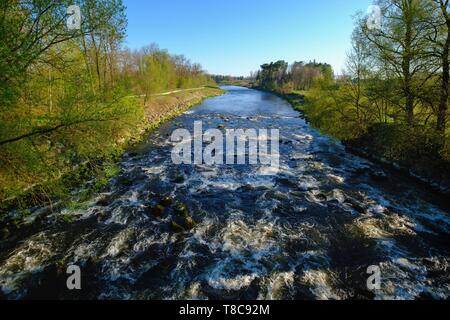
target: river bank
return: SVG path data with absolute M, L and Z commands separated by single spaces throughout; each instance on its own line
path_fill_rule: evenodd
M 433 138 L 430 133 L 422 132 L 421 137 L 423 141 L 410 141 L 403 144 L 404 148 L 399 150 L 400 139 L 403 142 L 413 135 L 409 132 L 414 129 L 402 128 L 395 125 L 385 125 L 380 129 L 381 125 L 376 124 L 368 128 L 367 132 L 363 135 L 354 139 L 340 140 L 349 152 L 378 163 L 387 169 L 411 178 L 424 187 L 446 196 L 450 195 L 450 163 L 442 158 L 440 154 L 439 145 L 433 144 Z M 293 92 L 282 92 L 269 90 L 256 86 L 244 86 L 246 87 L 274 94 L 290 103 L 295 110 L 299 111 L 309 123 L 308 113 L 305 107 L 305 94 Z
M 92 193 L 100 190 L 118 171 L 117 162 L 127 149 L 138 143 L 152 131 L 156 129 L 163 123 L 180 115 L 184 112 L 206 99 L 224 93 L 221 89 L 214 87 L 204 87 L 177 91 L 149 97 L 144 106 L 144 97 L 138 97 L 126 98 L 143 110 L 142 119 L 138 122 L 127 132 L 116 138 L 114 148 L 99 148 L 93 157 L 85 159 L 82 163 L 70 164 L 59 178 L 38 183 L 25 189 L 22 194 L 6 199 L 0 199 L 0 239 L 5 238 L 17 231 L 29 216 L 31 207 L 43 207 L 48 208 L 52 211 L 58 209 L 63 203 L 73 206 L 77 206 L 77 202 L 89 197 Z M 72 190 L 79 187 L 84 186 L 82 193 L 76 201 L 71 200 L 73 197 Z M 14 214 L 8 214 L 13 208 Z

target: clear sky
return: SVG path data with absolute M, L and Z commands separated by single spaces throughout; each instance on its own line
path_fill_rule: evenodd
M 258 70 L 260 65 L 267 62 L 284 59 L 289 62 L 315 60 L 332 64 L 336 72 L 340 73 L 345 64 L 345 56 L 350 47 L 350 39 L 353 28 L 353 16 L 358 10 L 366 11 L 373 0 L 124 0 L 129 21 L 126 45 L 133 49 L 155 42 L 162 48 L 168 49 L 172 54 L 183 54 L 194 62 L 198 62 L 209 72 L 215 74 L 246 76 L 252 71 Z

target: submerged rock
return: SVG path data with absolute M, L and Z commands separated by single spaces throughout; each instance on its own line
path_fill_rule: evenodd
M 350 198 L 346 198 L 348 199 L 345 199 L 344 203 L 350 205 L 353 209 L 362 214 L 364 214 L 366 210 L 362 205 L 355 200 Z
M 174 211 L 174 216 L 171 222 L 171 227 L 173 231 L 178 233 L 181 232 L 187 231 L 193 229 L 195 226 L 195 222 L 191 215 L 190 214 L 188 207 L 184 204 L 183 203 L 179 203 L 175 206 Z
M 182 203 L 178 203 L 175 207 L 174 209 L 174 213 L 177 215 L 187 217 L 189 216 L 189 211 L 188 206 Z
M 131 187 L 133 185 L 133 181 L 127 177 L 123 176 L 118 179 L 119 184 L 120 184 L 126 187 Z
M 151 208 L 151 210 L 150 210 L 153 216 L 157 217 L 161 217 L 165 211 L 166 209 L 165 207 L 161 205 L 157 205 L 157 206 Z
M 369 175 L 373 180 L 380 182 L 385 182 L 389 180 L 389 178 L 387 174 L 383 171 L 371 171 L 370 170 Z
M 328 199 L 326 195 L 322 193 L 318 193 L 313 196 L 318 200 L 318 201 L 323 202 L 327 201 Z
M 186 230 L 175 221 L 172 220 L 171 223 L 171 227 L 172 231 L 174 231 L 176 233 L 181 233 L 185 231 Z
M 171 206 L 173 203 L 173 199 L 170 197 L 166 197 L 162 199 L 159 203 L 161 205 L 167 207 L 167 206 Z
M 280 139 L 280 143 L 283 145 L 292 145 L 293 143 L 293 141 L 285 139 Z
M 107 212 L 103 210 L 99 210 L 96 214 L 97 219 L 101 222 L 102 221 L 106 221 L 108 217 L 108 213 Z
M 174 233 L 179 233 L 191 230 L 195 227 L 195 223 L 194 219 L 191 218 L 193 217 L 174 217 L 172 221 L 170 222 L 172 231 L 176 232 Z
M 106 195 L 97 201 L 96 205 L 99 206 L 105 207 L 111 204 L 114 200 L 114 196 L 112 195 Z
M 278 183 L 282 185 L 290 188 L 294 188 L 298 187 L 298 183 L 295 181 L 290 180 L 290 179 L 282 177 L 284 178 L 278 178 Z
M 195 223 L 192 217 L 186 217 L 185 220 L 185 225 L 189 230 L 194 228 L 195 227 Z
M 184 176 L 178 175 L 180 176 L 176 176 L 172 181 L 174 183 L 179 184 L 184 183 L 185 179 Z

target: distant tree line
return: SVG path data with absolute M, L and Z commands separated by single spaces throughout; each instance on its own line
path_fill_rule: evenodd
M 213 78 L 204 72 L 201 65 L 196 63 L 191 63 L 187 58 L 182 55 L 172 55 L 166 50 L 161 50 L 156 44 L 152 44 L 141 49 L 132 51 L 126 48 L 120 52 L 121 58 L 121 77 L 128 92 L 145 95 L 146 100 L 151 93 L 163 92 L 174 89 L 193 88 L 208 85 L 214 85 L 215 83 Z
M 249 79 L 248 77 L 240 76 L 222 75 L 213 75 L 211 76 L 215 81 L 215 82 L 219 84 L 224 83 L 230 82 L 247 80 Z
M 308 90 L 313 84 L 314 80 L 322 76 L 327 73 L 332 75 L 332 69 L 331 65 L 323 63 L 318 63 L 315 61 L 307 63 L 303 62 L 295 62 L 290 65 L 286 62 L 280 59 L 279 61 L 263 64 L 260 70 L 252 74 L 258 86 L 265 89 L 286 91 L 293 90 Z

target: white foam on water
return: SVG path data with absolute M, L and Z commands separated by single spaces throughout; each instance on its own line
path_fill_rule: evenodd
M 145 251 L 153 245 L 156 244 L 164 244 L 169 243 L 169 239 L 170 237 L 169 233 L 166 232 L 159 235 L 153 234 L 148 234 L 148 232 L 142 232 L 142 233 L 134 243 L 133 247 L 133 251 L 137 253 L 143 252 Z
M 308 191 L 305 193 L 305 197 L 309 202 L 317 204 L 321 206 L 326 207 L 327 197 L 323 193 L 318 190 L 310 190 L 312 191 Z
M 130 196 L 127 195 L 127 200 L 133 204 L 135 204 L 139 203 L 138 198 L 138 194 L 139 196 L 138 192 L 134 191 L 132 191 Z
M 315 296 L 318 300 L 340 300 L 340 296 L 333 291 L 333 287 L 332 280 L 330 275 L 332 271 L 326 270 L 304 270 L 301 279 L 303 283 L 310 287 L 310 290 Z
M 398 265 L 404 268 L 412 270 L 419 270 L 420 268 L 416 265 L 410 262 L 408 259 L 404 258 L 398 258 L 393 261 L 393 262 Z
M 130 218 L 130 214 L 129 212 L 125 212 L 123 207 L 121 206 L 119 206 L 112 210 L 111 215 L 111 216 L 108 220 L 103 223 L 106 224 L 112 224 L 116 223 L 117 224 L 126 225 L 128 222 Z
M 249 286 L 253 280 L 265 275 L 267 271 L 262 260 L 270 257 L 279 252 L 280 248 L 277 241 L 278 236 L 282 230 L 272 223 L 264 220 L 257 221 L 254 225 L 249 225 L 238 218 L 242 213 L 237 212 L 233 215 L 231 215 L 229 221 L 217 235 L 207 243 L 212 253 L 222 252 L 225 256 L 210 267 L 206 277 L 208 284 L 212 287 L 217 289 L 232 290 L 236 291 Z M 196 236 L 201 238 L 201 234 Z
M 0 272 L 7 271 L 31 272 L 39 269 L 56 254 L 54 247 L 50 238 L 47 238 L 44 232 L 43 232 L 27 240 L 17 249 L 13 253 L 5 262 L 0 269 Z
M 314 159 L 314 155 L 309 154 L 302 152 L 294 152 L 290 155 L 290 159 L 293 160 L 312 160 Z
M 70 248 L 67 252 L 70 253 L 68 254 L 73 253 L 73 261 L 74 263 L 78 263 L 80 261 L 84 261 L 93 256 L 99 256 L 101 248 L 102 248 L 101 239 L 96 239 L 89 241 L 85 241 L 82 243 Z
M 333 181 L 338 184 L 344 184 L 345 182 L 345 178 L 342 177 L 337 175 L 331 174 L 326 175 Z
M 373 214 L 382 214 L 386 212 L 387 208 L 379 204 L 375 204 L 375 205 L 370 206 L 367 211 Z
M 421 259 L 415 259 L 416 261 L 404 257 L 402 258 L 395 258 L 390 261 L 380 263 L 382 279 L 382 289 L 375 291 L 377 300 L 383 300 L 387 299 L 396 300 L 415 300 L 421 293 L 426 292 L 435 298 L 433 299 L 448 299 L 448 285 L 442 284 L 439 286 L 430 279 L 428 279 L 428 272 L 426 267 L 419 261 Z
M 58 253 L 52 242 L 57 240 L 57 235 L 49 237 L 43 232 L 42 232 L 25 241 L 20 247 L 16 249 L 0 268 L 0 286 L 5 294 L 9 294 L 14 293 L 18 299 L 22 293 L 21 288 L 21 282 L 33 274 L 42 270 L 45 265 L 49 263 L 54 256 Z
M 239 275 L 235 277 L 231 278 L 226 278 L 226 276 L 217 275 L 213 274 L 208 277 L 208 284 L 212 287 L 216 289 L 221 289 L 231 291 L 236 291 L 249 286 L 252 282 L 254 280 L 258 277 L 256 274 L 246 275 Z
M 356 226 L 361 230 L 364 235 L 365 236 L 372 239 L 385 239 L 392 235 L 389 233 L 380 226 L 380 222 L 379 219 L 371 217 L 363 217 L 361 218 L 356 220 Z
M 167 170 L 166 166 L 162 165 L 158 165 L 158 166 L 149 167 L 145 167 L 141 169 L 148 175 L 159 175 L 165 172 L 166 168 Z
M 293 135 L 297 140 L 302 141 L 313 141 L 314 139 L 314 137 L 310 134 L 304 133 L 306 134 L 295 134 Z
M 233 255 L 238 256 L 245 252 L 251 252 L 253 257 L 257 259 L 269 254 L 278 247 L 276 236 L 280 231 L 280 229 L 270 222 L 263 220 L 259 220 L 253 225 L 249 225 L 241 220 L 231 220 L 220 233 L 218 239 L 222 244 L 222 249 L 229 252 Z
M 117 234 L 110 242 L 108 246 L 104 255 L 102 255 L 102 258 L 111 257 L 115 257 L 117 256 L 128 249 L 129 249 L 129 242 L 132 235 L 134 235 L 134 230 L 132 229 L 125 229 Z
M 321 184 L 320 183 L 317 179 L 312 176 L 308 175 L 304 175 L 299 178 L 298 184 L 301 189 L 305 191 L 316 188 L 319 188 Z
M 280 300 L 284 298 L 283 293 L 287 291 L 291 293 L 293 292 L 294 278 L 295 275 L 293 271 L 283 272 L 276 273 L 272 275 L 267 279 L 266 283 L 267 294 L 263 295 L 259 294 L 261 295 L 257 298 L 260 300 Z
M 178 299 L 181 295 L 182 299 L 189 300 L 203 300 L 207 298 L 202 294 L 201 289 L 201 283 L 199 282 L 192 282 L 186 290 L 180 293 L 179 293 L 172 297 L 173 300 Z
M 256 173 L 257 175 L 264 176 L 274 176 L 279 174 L 280 172 L 280 168 L 276 167 L 268 166 L 261 166 Z
M 332 200 L 336 200 L 341 204 L 345 202 L 346 198 L 347 198 L 345 194 L 342 190 L 338 189 L 333 189 L 335 190 L 332 190 L 331 194 L 327 196 L 327 201 Z

